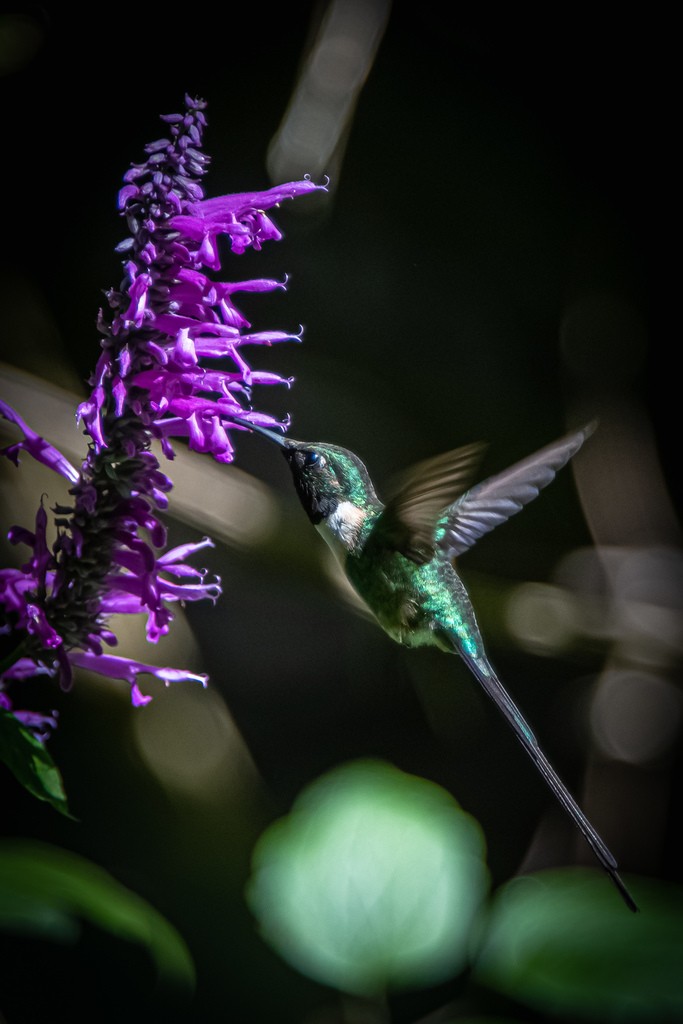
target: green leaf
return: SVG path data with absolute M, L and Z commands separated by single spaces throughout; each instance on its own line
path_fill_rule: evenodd
M 68 817 L 72 817 L 69 811 L 61 775 L 45 746 L 10 712 L 0 707 L 0 758 L 13 773 L 19 782 L 34 796 L 49 803 L 58 811 Z
M 80 933 L 80 921 L 84 920 L 120 938 L 143 945 L 152 957 L 161 981 L 177 983 L 186 989 L 194 988 L 195 972 L 193 961 L 184 941 L 174 927 L 146 901 L 119 883 L 102 868 L 75 854 L 46 844 L 21 840 L 8 840 L 0 843 L 0 926 L 15 932 L 21 932 L 63 942 L 74 942 Z
M 289 815 L 270 826 L 257 842 L 246 896 L 265 939 L 291 964 L 305 974 L 350 993 L 374 996 L 396 987 L 429 985 L 453 976 L 466 966 L 472 923 L 489 888 L 484 842 L 479 826 L 441 787 L 379 761 L 358 761 L 339 767 L 316 781 L 300 795 Z
M 632 915 L 624 906 L 605 874 L 599 870 L 574 869 L 543 872 L 513 881 L 499 891 L 482 934 L 482 942 L 474 966 L 474 979 L 535 1009 L 571 1019 L 595 1021 L 599 1024 L 683 1020 L 683 887 L 647 879 L 628 880 L 641 911 Z

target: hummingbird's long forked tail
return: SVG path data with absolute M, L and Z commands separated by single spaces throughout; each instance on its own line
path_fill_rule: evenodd
M 484 663 L 490 674 L 485 674 L 484 667 L 455 647 L 484 690 L 493 701 L 512 727 L 515 734 L 560 804 L 576 824 L 601 865 L 613 882 L 629 909 L 634 912 L 638 912 L 638 907 L 618 873 L 616 860 L 556 772 L 541 749 L 533 732 L 487 661 Z

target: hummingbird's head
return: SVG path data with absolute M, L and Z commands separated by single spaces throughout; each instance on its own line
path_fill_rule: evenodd
M 312 523 L 317 525 L 333 516 L 342 505 L 350 505 L 365 512 L 371 504 L 379 502 L 366 468 L 362 462 L 353 452 L 338 446 L 322 442 L 302 442 L 287 438 L 259 425 L 237 420 L 278 445 L 290 467 L 297 492 L 303 506 Z
M 351 505 L 358 509 L 365 511 L 372 502 L 377 503 L 377 497 L 365 466 L 354 453 L 344 448 L 321 442 L 300 442 L 288 439 L 283 449 L 283 453 L 289 464 L 299 498 L 312 523 L 316 525 L 334 515 L 342 505 Z

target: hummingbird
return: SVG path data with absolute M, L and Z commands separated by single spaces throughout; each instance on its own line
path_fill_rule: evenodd
M 246 419 L 234 421 L 277 444 L 289 465 L 298 496 L 309 519 L 332 550 L 348 580 L 383 630 L 395 641 L 408 647 L 432 646 L 459 656 L 513 729 L 515 735 L 560 804 L 574 822 L 631 911 L 639 908 L 619 875 L 617 862 L 549 761 L 527 721 L 499 679 L 487 654 L 470 598 L 454 562 L 488 532 L 520 511 L 546 487 L 593 433 L 595 422 L 569 433 L 499 473 L 469 486 L 486 446 L 482 443 L 469 444 L 425 460 L 408 469 L 385 504 L 380 500 L 366 466 L 354 452 L 330 443 L 297 441 Z

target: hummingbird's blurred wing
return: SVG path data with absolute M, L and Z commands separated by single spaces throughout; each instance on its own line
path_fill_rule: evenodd
M 439 455 L 416 464 L 400 477 L 373 530 L 384 545 L 400 552 L 418 564 L 428 562 L 435 554 L 435 524 L 443 510 L 466 491 L 486 446 L 482 443 L 474 443 Z
M 436 526 L 436 546 L 450 560 L 468 549 L 482 536 L 518 512 L 528 503 L 538 496 L 539 492 L 553 480 L 557 473 L 579 449 L 596 426 L 592 423 L 550 444 L 498 474 L 488 478 L 465 492 L 440 515 Z

